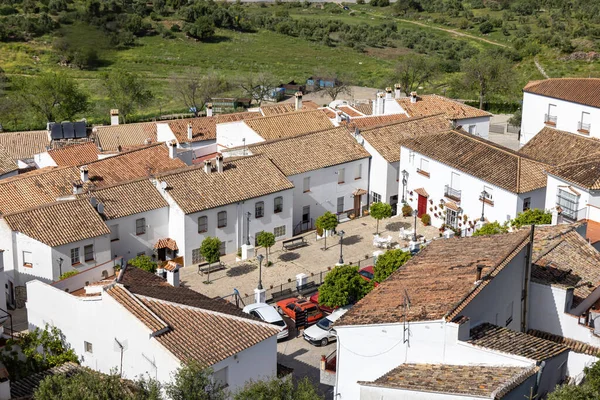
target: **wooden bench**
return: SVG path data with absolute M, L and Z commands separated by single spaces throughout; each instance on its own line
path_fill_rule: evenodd
M 297 237 L 285 240 L 282 243 L 283 249 L 288 250 L 306 246 L 308 244 L 305 239 L 304 236 L 299 236 Z
M 288 288 L 280 291 L 274 292 L 272 294 L 272 301 L 275 302 L 282 299 L 292 297 L 293 294 L 292 289 Z
M 209 266 L 209 263 L 205 262 L 198 265 L 198 274 L 206 274 L 221 270 L 226 268 L 225 264 L 223 262 L 219 261 L 219 262 L 210 264 Z
M 308 295 L 306 294 L 311 294 L 317 291 L 318 287 L 314 281 L 312 281 L 297 287 L 297 289 L 298 293 L 304 296 Z

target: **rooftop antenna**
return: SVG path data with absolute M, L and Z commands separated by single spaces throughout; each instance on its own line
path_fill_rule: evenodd
M 166 190 L 168 186 L 167 182 L 163 181 L 161 181 L 160 186 L 162 190 Z
M 410 334 L 410 330 L 409 325 L 407 319 L 407 314 L 410 308 L 410 299 L 409 297 L 406 289 L 404 289 L 403 307 L 404 311 L 403 332 L 403 343 L 409 343 Z

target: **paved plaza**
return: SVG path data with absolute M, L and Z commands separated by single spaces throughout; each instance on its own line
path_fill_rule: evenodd
M 269 256 L 272 266 L 266 268 L 266 260 L 262 263 L 262 284 L 266 289 L 293 281 L 297 274 L 304 273 L 308 275 L 321 273 L 338 262 L 340 254 L 339 236 L 327 238 L 327 250 L 323 250 L 324 240 L 316 240 L 316 233 L 312 231 L 304 234 L 308 245 L 294 250 L 286 251 L 282 249 L 282 242 L 278 241 L 271 249 Z M 210 274 L 210 284 L 204 283 L 208 276 L 198 274 L 197 268 L 191 266 L 183 268 L 180 274 L 182 283 L 192 289 L 211 297 L 231 295 L 236 288 L 242 297 L 252 296 L 257 285 L 259 276 L 257 259 L 236 262 L 235 254 L 222 257 L 227 269 Z M 374 251 L 381 250 L 373 246 L 373 236 L 376 231 L 376 220 L 368 216 L 339 224 L 336 230 L 345 232 L 343 243 L 343 258 L 346 263 L 358 264 L 362 267 L 370 264 Z M 408 241 L 399 239 L 399 228 L 412 229 L 415 218 L 397 216 L 379 222 L 379 234 L 383 237 L 392 236 L 392 245 L 407 247 Z M 439 236 L 439 231 L 436 227 L 424 226 L 417 218 L 417 233 L 429 240 Z M 259 248 L 258 253 L 265 255 L 265 249 Z

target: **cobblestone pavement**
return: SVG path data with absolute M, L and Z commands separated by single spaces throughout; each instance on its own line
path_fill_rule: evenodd
M 266 267 L 266 259 L 263 263 L 262 272 L 262 284 L 266 289 L 295 280 L 295 276 L 300 273 L 317 274 L 336 264 L 340 256 L 339 236 L 327 238 L 327 250 L 323 250 L 324 240 L 316 240 L 316 235 L 314 231 L 304 234 L 309 245 L 295 250 L 283 251 L 281 241 L 276 242 L 269 255 L 272 266 Z M 259 273 L 256 259 L 236 262 L 235 255 L 228 255 L 221 258 L 227 268 L 210 275 L 210 284 L 205 283 L 207 276 L 198 274 L 197 268 L 191 266 L 183 268 L 180 274 L 181 282 L 192 289 L 211 297 L 231 295 L 236 288 L 242 297 L 251 296 L 258 283 Z M 376 220 L 368 216 L 339 224 L 337 230 L 343 230 L 345 234 L 343 241 L 343 258 L 346 263 L 356 263 L 363 259 L 361 266 L 366 264 L 364 260 L 372 257 L 373 252 L 380 249 L 373 246 L 373 236 L 376 231 Z M 379 234 L 383 237 L 391 236 L 393 245 L 398 244 L 402 247 L 406 247 L 408 242 L 399 239 L 398 233 L 400 228 L 412 229 L 414 218 L 398 216 L 379 222 Z M 430 226 L 426 227 L 417 219 L 417 232 L 428 240 L 439 236 L 438 229 Z M 264 254 L 266 250 L 259 248 L 258 253 Z

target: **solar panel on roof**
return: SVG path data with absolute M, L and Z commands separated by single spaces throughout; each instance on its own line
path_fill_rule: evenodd
M 63 137 L 66 139 L 75 138 L 75 132 L 74 128 L 73 123 L 69 122 L 64 122 L 62 123 Z
M 79 121 L 74 123 L 75 135 L 76 138 L 84 138 L 87 136 L 86 131 L 86 125 L 85 121 Z
M 63 138 L 63 133 L 61 125 L 55 123 L 51 125 L 51 136 L 52 140 L 59 140 Z

